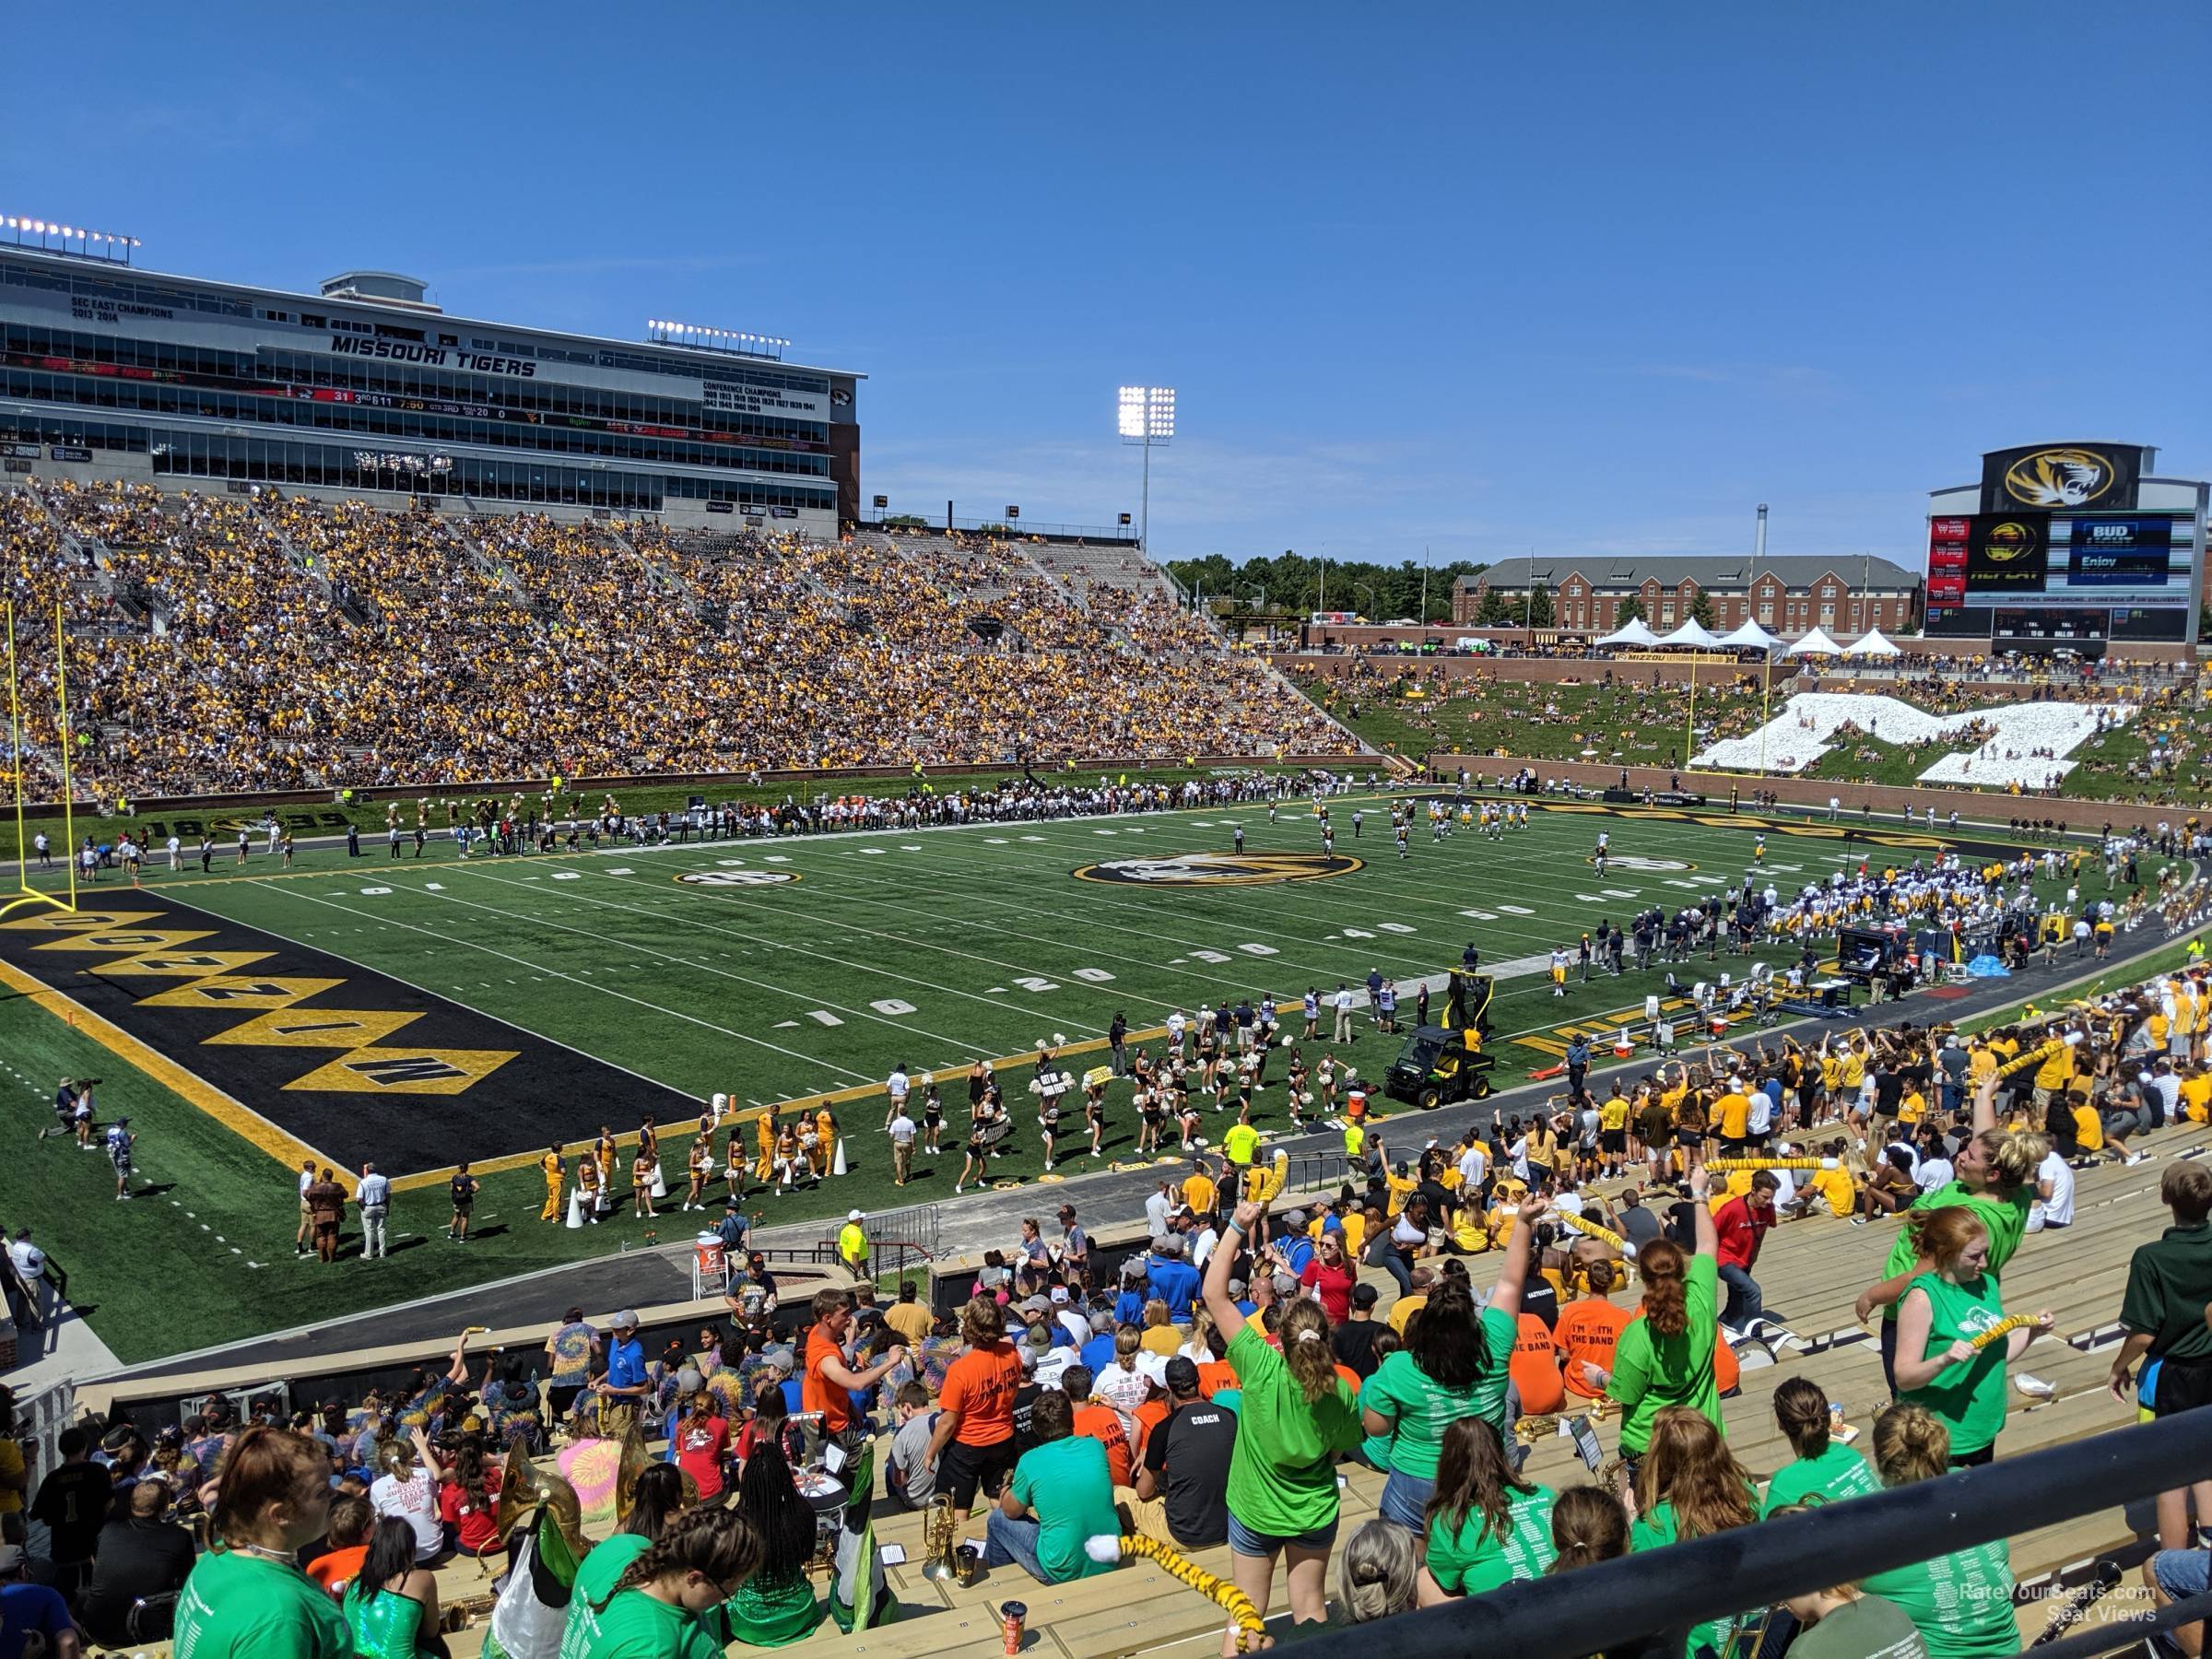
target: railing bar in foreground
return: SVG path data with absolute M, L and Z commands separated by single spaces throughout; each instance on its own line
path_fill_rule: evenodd
M 1394 1618 L 1385 1637 L 1394 1659 L 1458 1659 L 1470 1653 L 1510 1653 L 1517 1659 L 1561 1659 L 1613 1650 L 1658 1631 L 1772 1605 L 1806 1591 L 1853 1581 L 2011 1535 L 2028 1524 L 2041 1527 L 2154 1495 L 2212 1467 L 2212 1411 L 2183 1414 L 1826 1507 L 1811 1513 L 1764 1522 L 1563 1575 L 1517 1582 L 1493 1592 Z M 1300 1643 L 1302 1659 L 1371 1659 L 1378 1630 L 1361 1629 L 1326 1631 Z

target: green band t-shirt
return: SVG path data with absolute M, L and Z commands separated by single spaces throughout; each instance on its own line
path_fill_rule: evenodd
M 2003 1659 L 2019 1649 L 2018 1632 L 2011 1600 L 2013 1579 L 2006 1543 L 1997 1540 L 1865 1578 L 1860 1588 L 1895 1602 L 1912 1618 L 1926 1643 L 1931 1659 Z
M 1336 1454 L 1360 1445 L 1363 1437 L 1359 1413 L 1350 1391 L 1339 1378 L 1318 1403 L 1309 1402 L 1283 1356 L 1265 1342 L 1256 1323 L 1247 1322 L 1230 1343 L 1225 1354 L 1236 1371 L 1240 1390 L 1238 1435 L 1232 1453 L 1227 1492 L 1230 1513 L 1249 1531 L 1275 1536 L 1298 1536 L 1328 1525 L 1336 1519 L 1339 1501 L 1335 1467 Z
M 1608 1394 L 1627 1409 L 1618 1440 L 1623 1453 L 1641 1454 L 1648 1446 L 1652 1425 L 1660 1408 L 1675 1404 L 1698 1409 L 1724 1432 L 1714 1366 L 1714 1349 L 1717 1337 L 1717 1261 L 1700 1253 L 1688 1259 L 1685 1277 L 1687 1328 L 1680 1335 L 1665 1336 L 1654 1333 L 1649 1317 L 1631 1320 L 1619 1335 Z
M 1503 1412 L 1517 1322 L 1497 1307 L 1482 1309 L 1478 1321 L 1486 1347 L 1483 1366 L 1475 1382 L 1464 1387 L 1446 1387 L 1430 1377 L 1408 1352 L 1401 1350 L 1386 1357 L 1360 1388 L 1359 1407 L 1395 1420 L 1394 1432 L 1389 1436 L 1388 1469 L 1428 1481 L 1435 1478 L 1443 1436 L 1453 1422 L 1468 1416 L 1482 1418 L 1504 1433 Z
M 2003 1426 L 2006 1410 L 2006 1341 L 1991 1342 L 1971 1359 L 1947 1365 L 1922 1388 L 1899 1391 L 1900 1401 L 1923 1405 L 1947 1426 L 1954 1457 L 1968 1456 L 1991 1445 Z M 1955 1340 L 1971 1339 L 2004 1318 L 1996 1279 L 1988 1272 L 1968 1284 L 1951 1284 L 1934 1272 L 1916 1277 L 1906 1294 L 1924 1293 L 1931 1304 L 1932 1321 L 1924 1358 L 1944 1352 Z
M 1863 1455 L 1852 1447 L 1832 1441 L 1818 1456 L 1798 1459 L 1775 1473 L 1760 1507 L 1762 1520 L 1783 1507 L 1809 1499 L 1831 1502 L 1880 1490 L 1879 1481 Z
M 263 1659 L 280 1653 L 288 1659 L 352 1659 L 352 1637 L 337 1602 L 290 1564 L 225 1549 L 200 1557 L 181 1592 L 175 1612 L 173 1651 L 177 1659 Z
M 1558 1555 L 1550 1534 L 1554 1492 L 1540 1486 L 1526 1493 L 1513 1492 L 1509 1497 L 1507 1524 L 1501 1536 L 1490 1533 L 1488 1519 L 1480 1511 L 1472 1511 L 1457 1532 L 1448 1531 L 1441 1516 L 1429 1524 L 1426 1567 L 1440 1587 L 1451 1594 L 1478 1594 L 1516 1580 L 1535 1578 L 1543 1574 Z

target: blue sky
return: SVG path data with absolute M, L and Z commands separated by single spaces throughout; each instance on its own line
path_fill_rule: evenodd
M 1162 554 L 1303 551 L 1380 558 L 1747 547 L 1757 501 L 1771 502 L 1773 550 L 1920 555 L 1926 489 L 1970 479 L 1982 449 L 2063 437 L 2155 442 L 2168 477 L 2212 474 L 2207 301 L 2212 8 L 2200 4 L 1474 6 L 29 6 L 10 19 L 10 104 L 0 136 L 4 209 L 138 234 L 150 266 L 299 288 L 353 265 L 418 273 L 449 310 L 634 337 L 653 314 L 793 336 L 796 359 L 862 370 L 863 488 L 895 507 L 1101 524 L 1137 505 L 1137 457 L 1112 438 L 1114 386 L 1126 380 L 1176 384 L 1185 436 L 1153 466 L 1154 547 Z

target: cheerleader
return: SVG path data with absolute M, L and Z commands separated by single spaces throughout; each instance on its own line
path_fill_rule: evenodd
M 956 1182 L 955 1194 L 959 1195 L 971 1177 L 980 1184 L 983 1182 L 988 1161 L 986 1132 L 989 1107 L 987 1096 L 978 1100 L 971 1114 L 971 1126 L 964 1148 L 963 1167 Z
M 773 1183 L 775 1195 L 780 1196 L 790 1191 L 802 1156 L 797 1130 L 790 1125 L 785 1125 L 776 1133 L 771 1154 L 771 1179 Z
M 648 1187 L 661 1189 L 654 1196 L 665 1196 L 665 1176 L 660 1167 L 660 1154 L 656 1119 L 649 1115 L 642 1118 L 639 1133 L 639 1150 L 649 1161 L 648 1166 L 650 1173 Z
M 1139 1086 L 1133 1100 L 1141 1118 L 1137 1149 L 1139 1155 L 1159 1152 L 1160 1132 L 1165 1113 L 1159 1089 Z
M 817 1121 L 802 1116 L 797 1126 L 797 1164 L 800 1177 L 809 1188 L 818 1186 L 828 1159 L 828 1151 L 822 1140 Z
M 1054 1167 L 1053 1160 L 1061 1112 L 1058 1095 L 1054 1093 L 1044 1096 L 1039 1120 L 1041 1127 L 1043 1155 L 1043 1170 L 1049 1173 Z
M 1336 1062 L 1332 1053 L 1322 1058 L 1316 1072 L 1316 1083 L 1321 1103 L 1323 1117 L 1334 1116 L 1336 1111 Z
M 1100 1157 L 1105 1123 L 1104 1114 L 1105 1106 L 1104 1086 L 1100 1084 L 1087 1088 L 1085 1101 L 1086 1124 L 1090 1135 L 1090 1144 L 1087 1156 L 1092 1158 Z
M 941 1155 L 940 1138 L 944 1114 L 944 1108 L 939 1086 L 933 1080 L 926 1085 L 923 1103 L 924 1153 L 929 1157 Z
M 734 1120 L 725 1135 L 724 1149 L 724 1172 L 728 1201 L 741 1204 L 747 1193 L 747 1171 L 751 1164 L 741 1143 L 741 1129 Z M 769 1115 L 764 1112 L 760 1116 L 763 1122 Z M 708 1161 L 710 1172 L 712 1169 L 712 1158 Z
M 1179 1123 L 1181 1135 L 1181 1150 L 1187 1154 L 1194 1152 L 1203 1144 L 1198 1135 L 1201 1120 L 1199 1112 L 1187 1091 L 1178 1088 L 1175 1103 L 1175 1112 Z
M 655 1163 L 641 1144 L 632 1160 L 631 1170 L 633 1185 L 633 1215 L 638 1218 L 653 1218 L 656 1213 L 653 1206 L 652 1194 Z
M 577 1182 L 580 1200 L 584 1215 L 591 1224 L 598 1224 L 601 1191 L 600 1166 L 595 1154 L 587 1154 L 578 1160 Z
M 606 1206 L 611 1207 L 612 1182 L 617 1149 L 617 1144 L 609 1127 L 603 1124 L 595 1142 L 593 1156 L 597 1166 L 598 1182 L 597 1191 Z
M 701 1133 L 692 1142 L 687 1157 L 688 1192 L 682 1208 L 687 1211 L 705 1209 L 704 1191 L 712 1165 L 712 1137 L 710 1133 Z

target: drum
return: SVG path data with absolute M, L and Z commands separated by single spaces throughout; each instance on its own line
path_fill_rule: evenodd
M 828 1566 L 834 1563 L 839 1536 L 841 1532 L 849 1500 L 849 1491 L 842 1482 L 821 1470 L 809 1468 L 794 1474 L 796 1488 L 814 1511 L 817 1529 L 817 1563 Z

